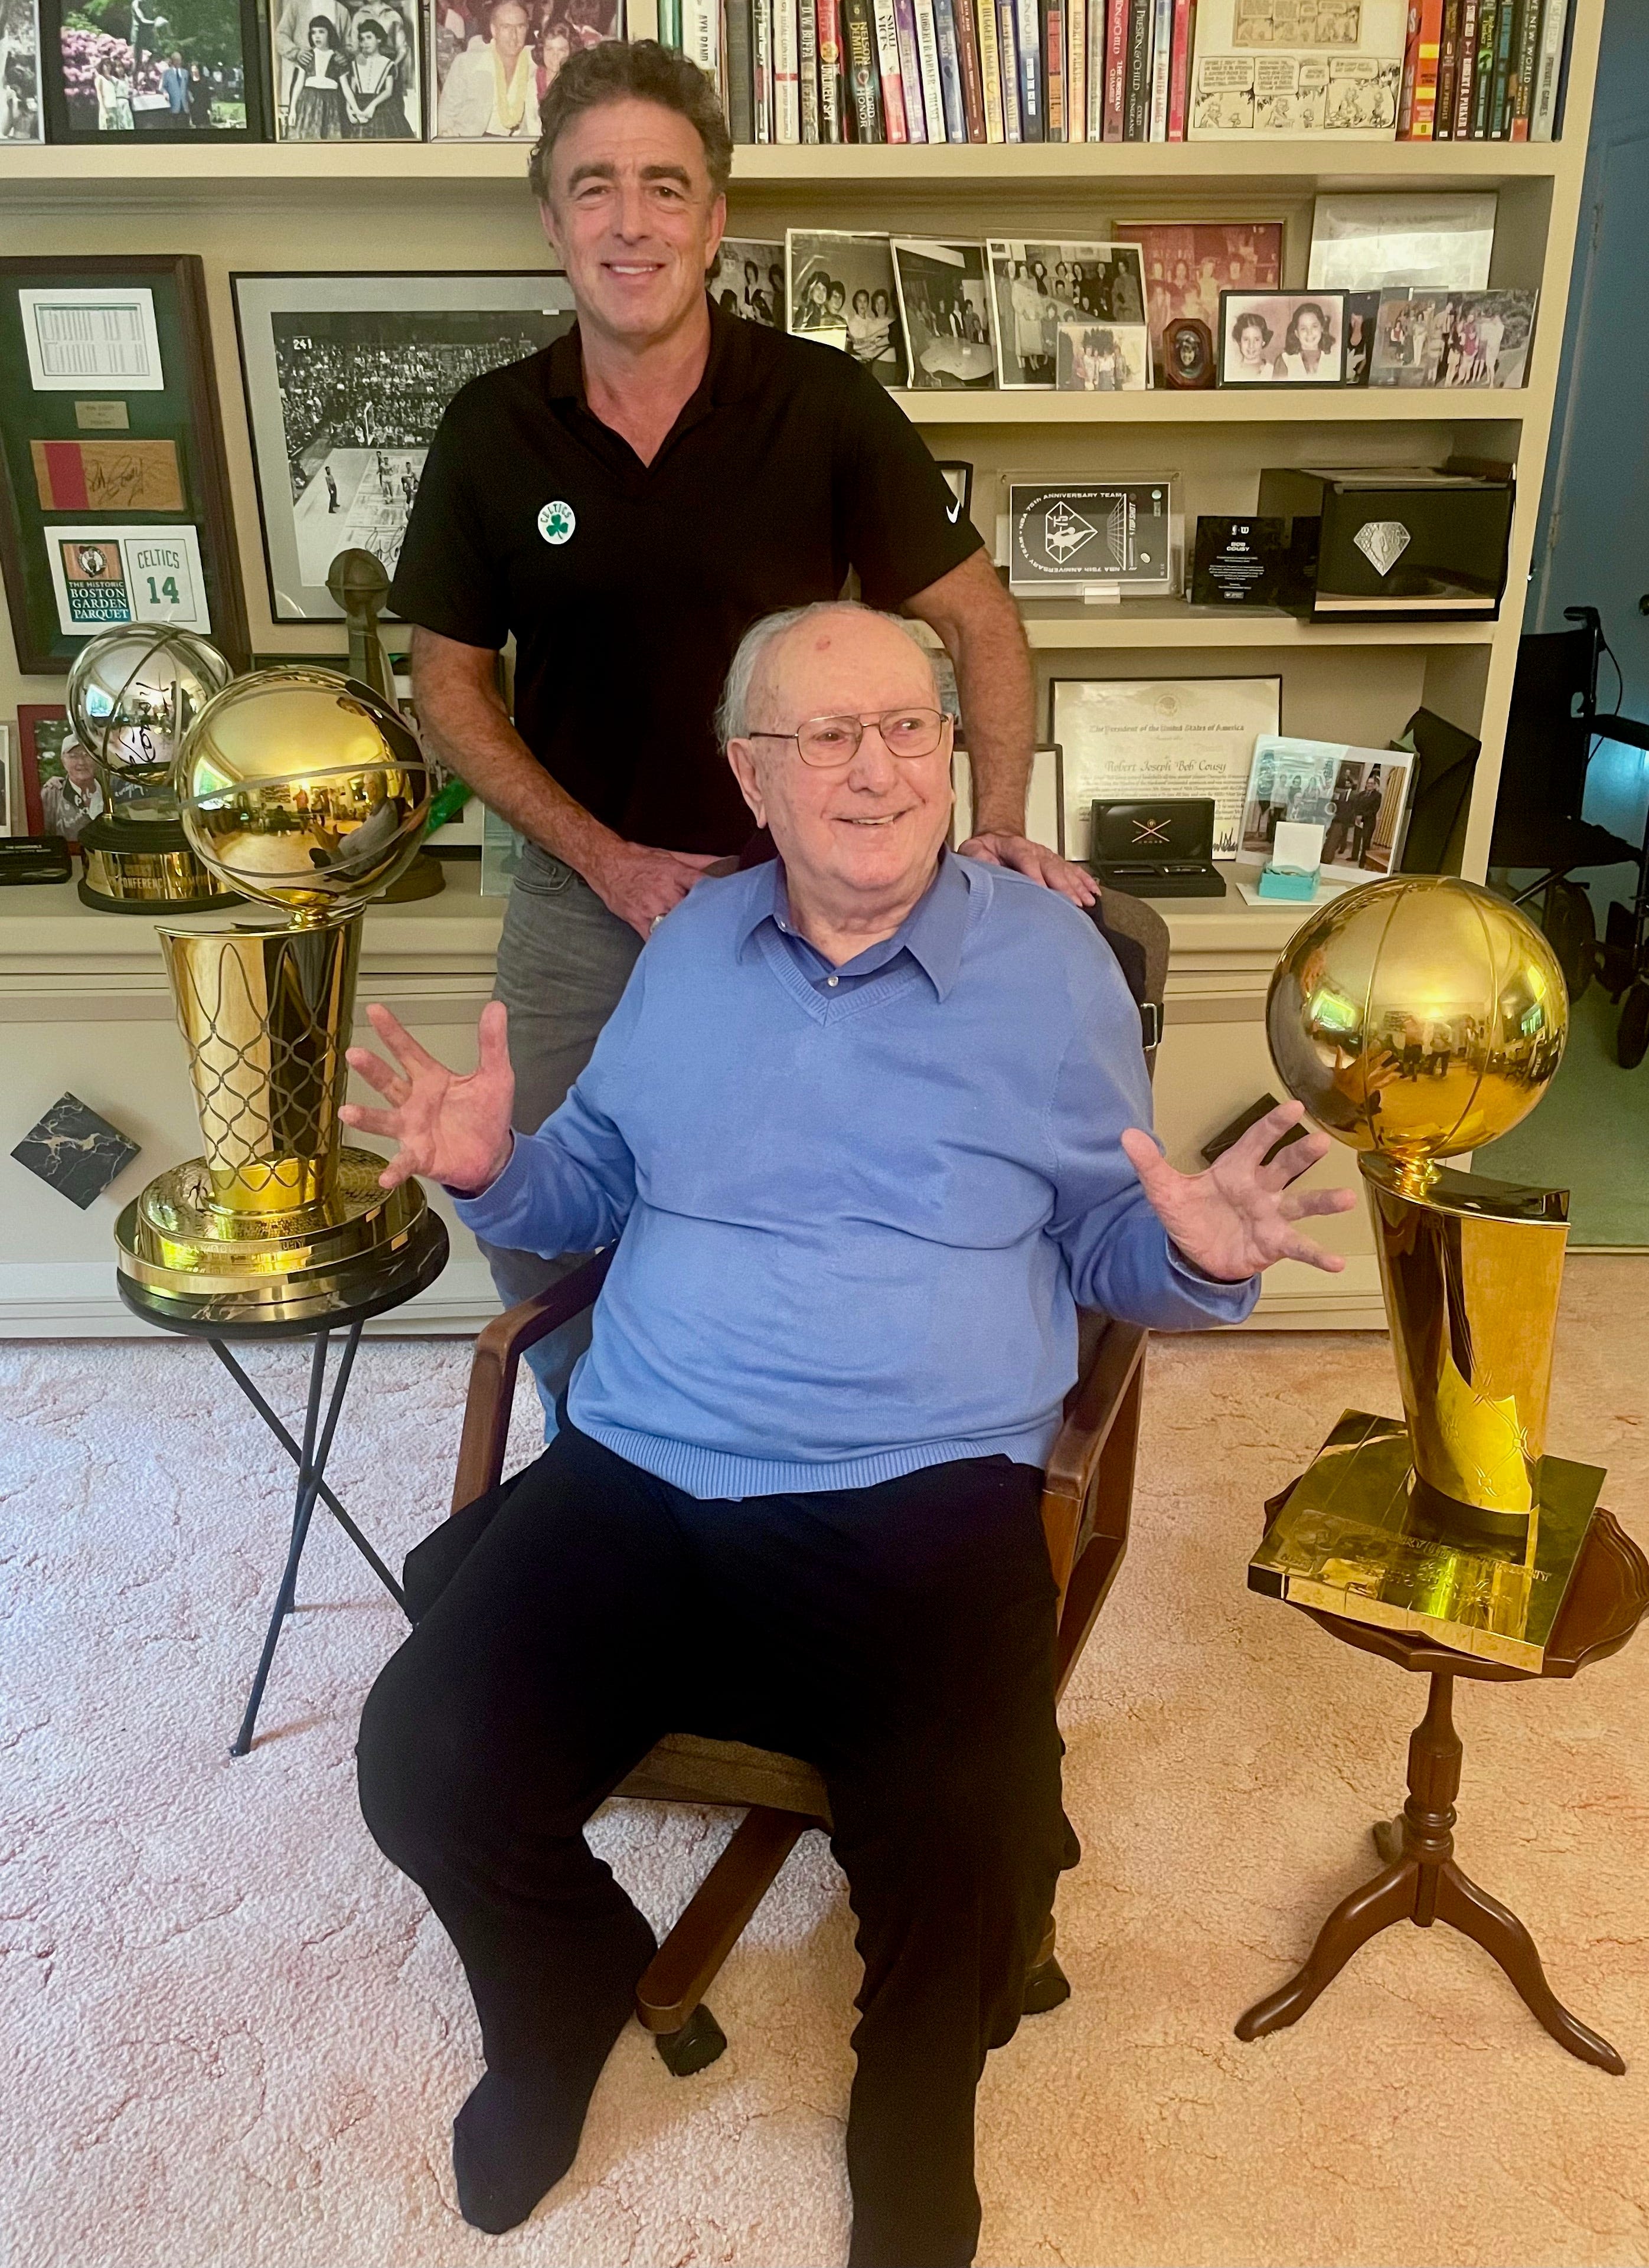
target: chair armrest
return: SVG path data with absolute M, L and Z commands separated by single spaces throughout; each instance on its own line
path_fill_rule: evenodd
M 1095 1490 L 1113 1431 L 1144 1357 L 1148 1334 L 1142 1327 L 1108 1321 L 1067 1404 L 1064 1423 L 1047 1462 L 1042 1505 L 1044 1530 L 1062 1603 L 1076 1557 L 1089 1498 L 1093 1498 L 1093 1535 L 1110 1539 L 1118 1556 L 1126 1540 L 1130 1489 Z
M 501 1477 L 519 1359 L 526 1351 L 593 1305 L 617 1248 L 605 1248 L 541 1293 L 505 1312 L 484 1327 L 476 1340 L 467 1390 L 452 1508 L 456 1513 L 496 1486 Z

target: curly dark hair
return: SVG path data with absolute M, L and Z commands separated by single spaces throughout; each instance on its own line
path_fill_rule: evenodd
M 1284 352 L 1296 354 L 1301 351 L 1297 326 L 1307 313 L 1315 317 L 1320 328 L 1321 354 L 1333 354 L 1336 342 L 1326 310 L 1321 304 L 1311 298 L 1301 302 L 1294 310 L 1285 334 Z
M 1274 335 L 1270 326 L 1257 311 L 1248 310 L 1239 315 L 1231 326 L 1233 342 L 1240 346 L 1242 335 L 1246 328 L 1257 328 L 1261 335 L 1263 347 L 1270 347 Z
M 732 171 L 732 144 L 727 123 L 712 81 L 688 57 L 653 40 L 606 40 L 572 55 L 559 72 L 541 105 L 541 135 L 529 162 L 528 182 L 539 202 L 548 202 L 550 157 L 556 141 L 578 116 L 604 104 L 631 98 L 650 101 L 677 113 L 695 127 L 701 139 L 713 193 L 724 194 Z

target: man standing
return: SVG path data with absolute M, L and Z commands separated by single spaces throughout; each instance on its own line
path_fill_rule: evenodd
M 711 865 L 742 851 L 755 825 L 718 747 L 712 713 L 732 655 L 751 622 L 776 609 L 835 598 L 853 571 L 869 604 L 913 614 L 939 634 L 954 661 L 975 772 L 975 856 L 1010 865 L 1086 902 L 1093 887 L 1078 870 L 1023 839 L 1024 799 L 1033 748 L 1032 666 L 1017 611 L 922 440 L 880 387 L 847 356 L 713 312 L 704 287 L 723 234 L 732 142 L 713 89 L 692 63 L 654 43 L 605 42 L 572 58 L 547 94 L 528 180 L 578 307 L 578 328 L 541 354 L 472 381 L 453 400 L 430 449 L 390 599 L 414 625 L 413 673 L 420 718 L 435 752 L 528 839 L 500 939 L 497 997 L 507 1004 L 519 1128 L 536 1130 L 580 1072 L 649 933 Z M 532 1295 L 560 1271 L 536 1256 L 488 1248 L 506 1304 Z M 514 723 L 497 688 L 497 653 L 516 637 Z
M 490 17 L 488 40 L 455 55 L 438 100 L 437 133 L 442 138 L 534 140 L 540 129 L 534 59 L 528 41 L 532 20 L 524 0 L 495 0 Z
M 161 75 L 161 88 L 167 103 L 169 123 L 175 126 L 188 125 L 189 81 L 179 51 L 170 54 L 166 66 Z

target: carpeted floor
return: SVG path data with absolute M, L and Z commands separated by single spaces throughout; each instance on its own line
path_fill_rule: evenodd
M 731 2051 L 700 2078 L 674 2081 L 633 2027 L 603 2078 L 574 2172 L 528 2226 L 499 2242 L 466 2229 L 453 2212 L 447 2123 L 478 2069 L 468 2006 L 445 1940 L 369 1843 L 354 1808 L 350 1746 L 358 1705 L 398 1623 L 336 1531 L 319 1531 L 252 1756 L 226 1757 L 281 1551 L 288 1481 L 203 1348 L 128 1344 L 0 1348 L 0 1484 L 6 1528 L 0 2250 L 26 2268 L 584 2268 L 831 2264 L 845 2257 L 846 2200 L 840 2161 L 854 1963 L 841 1886 L 818 1836 L 806 1837 L 713 1994 Z M 1295 2029 L 1247 2048 L 1231 2036 L 1234 2016 L 1296 1965 L 1325 1909 L 1371 1869 L 1370 1821 L 1395 1808 L 1420 1686 L 1243 1587 L 1262 1498 L 1299 1468 L 1343 1405 L 1398 1407 L 1383 1340 L 1288 1335 L 1161 1343 L 1154 1349 L 1133 1550 L 1065 1706 L 1068 1804 L 1087 1853 L 1061 1892 L 1061 1952 L 1075 1995 L 991 2059 L 980 2099 L 983 2264 L 1649 2264 L 1649 1641 L 1564 1684 L 1464 1690 L 1463 1863 L 1535 1928 L 1557 1991 L 1626 2054 L 1623 2080 L 1579 2066 L 1542 2034 L 1484 1955 L 1445 1931 L 1388 1933 Z M 467 1359 L 460 1345 L 384 1342 L 368 1346 L 335 1463 L 342 1496 L 393 1557 L 442 1514 Z M 1572 1262 L 1552 1447 L 1609 1465 L 1609 1503 L 1649 1537 L 1649 1260 Z M 619 1806 L 593 1830 L 656 1922 L 667 1921 L 726 1833 L 725 1819 Z M 256 1367 L 283 1408 L 301 1398 L 299 1357 L 274 1350 Z

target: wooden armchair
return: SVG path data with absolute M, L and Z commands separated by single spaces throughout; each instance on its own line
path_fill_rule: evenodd
M 806 1763 L 740 1744 L 677 1733 L 661 1740 L 617 1790 L 619 1797 L 743 1807 L 746 1815 L 671 1931 L 637 1988 L 637 2010 L 671 2071 L 684 2077 L 714 2061 L 726 2043 L 703 1997 L 802 1832 L 831 1824 L 824 1782 Z M 1085 1312 L 1079 1318 L 1079 1376 L 1066 1400 L 1064 1423 L 1047 1467 L 1042 1513 L 1051 1565 L 1059 1587 L 1056 1677 L 1062 1692 L 1111 1587 L 1126 1548 L 1136 1454 L 1145 1331 Z M 542 1293 L 493 1321 L 478 1336 L 469 1384 L 453 1506 L 458 1511 L 498 1484 L 521 1354 L 594 1302 L 613 1256 L 609 1248 Z M 1070 1992 L 1054 1955 L 1052 1916 L 1025 1994 L 1027 2014 L 1057 2006 Z

